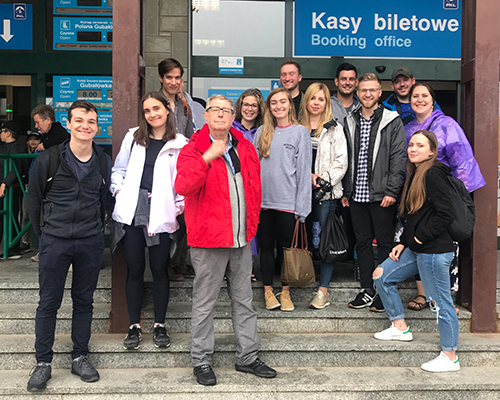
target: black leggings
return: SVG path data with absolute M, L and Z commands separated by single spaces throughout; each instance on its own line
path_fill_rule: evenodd
M 142 306 L 143 288 L 143 281 L 145 269 L 145 252 L 146 244 L 143 227 L 139 227 L 124 225 L 125 235 L 122 240 L 123 248 L 127 266 L 126 296 L 129 316 L 131 324 L 139 324 Z M 150 267 L 153 277 L 153 298 L 155 318 L 155 323 L 164 323 L 169 299 L 170 286 L 168 274 L 168 267 L 170 259 L 170 252 L 171 240 L 168 233 L 159 234 L 160 240 L 160 244 L 148 248 L 149 254 Z
M 261 250 L 260 260 L 264 286 L 272 286 L 275 267 L 274 249 L 277 242 L 278 255 L 279 257 L 283 247 L 289 248 L 291 245 L 295 224 L 295 215 L 292 213 L 274 210 L 261 210 L 260 217 L 260 221 L 257 233 Z

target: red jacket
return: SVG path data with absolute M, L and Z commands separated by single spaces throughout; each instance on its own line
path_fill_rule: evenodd
M 211 146 L 208 125 L 204 125 L 202 129 L 198 131 L 192 136 L 191 140 L 180 152 L 177 163 L 177 174 L 175 182 L 175 189 L 177 193 L 185 196 L 185 216 L 188 245 L 194 247 L 212 248 L 229 247 L 233 246 L 233 237 L 231 211 L 228 176 L 226 164 L 222 156 L 212 160 L 208 166 L 201 156 Z M 242 133 L 231 127 L 230 132 L 240 160 L 246 204 L 246 222 L 247 228 L 246 237 L 248 243 L 255 236 L 258 224 L 262 197 L 261 189 L 260 164 L 256 151 L 252 144 L 243 137 Z

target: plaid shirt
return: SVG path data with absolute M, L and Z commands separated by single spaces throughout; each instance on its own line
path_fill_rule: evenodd
M 360 118 L 360 146 L 359 150 L 357 172 L 353 200 L 357 202 L 366 203 L 370 202 L 369 192 L 368 169 L 368 152 L 371 128 L 375 113 L 374 112 L 368 120 L 361 115 Z

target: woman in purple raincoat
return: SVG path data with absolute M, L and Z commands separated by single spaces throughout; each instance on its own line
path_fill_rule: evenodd
M 410 91 L 411 106 L 415 113 L 416 119 L 405 126 L 407 144 L 414 133 L 421 130 L 428 130 L 434 133 L 438 140 L 438 153 L 437 160 L 452 168 L 452 175 L 456 178 L 462 180 L 469 193 L 483 187 L 486 183 L 483 177 L 468 140 L 459 124 L 452 118 L 446 115 L 440 110 L 433 110 L 435 95 L 433 88 L 425 83 L 417 82 Z M 408 308 L 415 310 L 420 310 L 428 306 L 423 286 L 417 275 L 417 285 L 418 293 L 414 300 L 409 303 Z M 458 243 L 455 247 L 455 256 L 450 266 L 451 290 L 458 291 Z

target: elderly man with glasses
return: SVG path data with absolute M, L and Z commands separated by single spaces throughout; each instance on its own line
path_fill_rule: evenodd
M 233 327 L 236 338 L 236 370 L 265 378 L 275 378 L 276 371 L 264 364 L 257 356 L 258 346 L 257 317 L 252 305 L 252 291 L 251 284 L 252 262 L 249 244 L 256 233 L 261 203 L 260 163 L 254 147 L 242 134 L 231 126 L 234 119 L 233 102 L 221 95 L 213 95 L 208 100 L 205 115 L 206 125 L 195 133 L 189 144 L 184 147 L 178 158 L 175 190 L 185 197 L 185 218 L 187 227 L 188 243 L 191 248 L 191 260 L 196 273 L 193 290 L 192 319 L 191 323 L 192 339 L 191 355 L 197 382 L 203 385 L 216 385 L 216 377 L 211 367 L 214 348 L 214 332 L 213 319 L 215 306 L 225 275 L 228 281 L 228 289 L 231 300 Z

